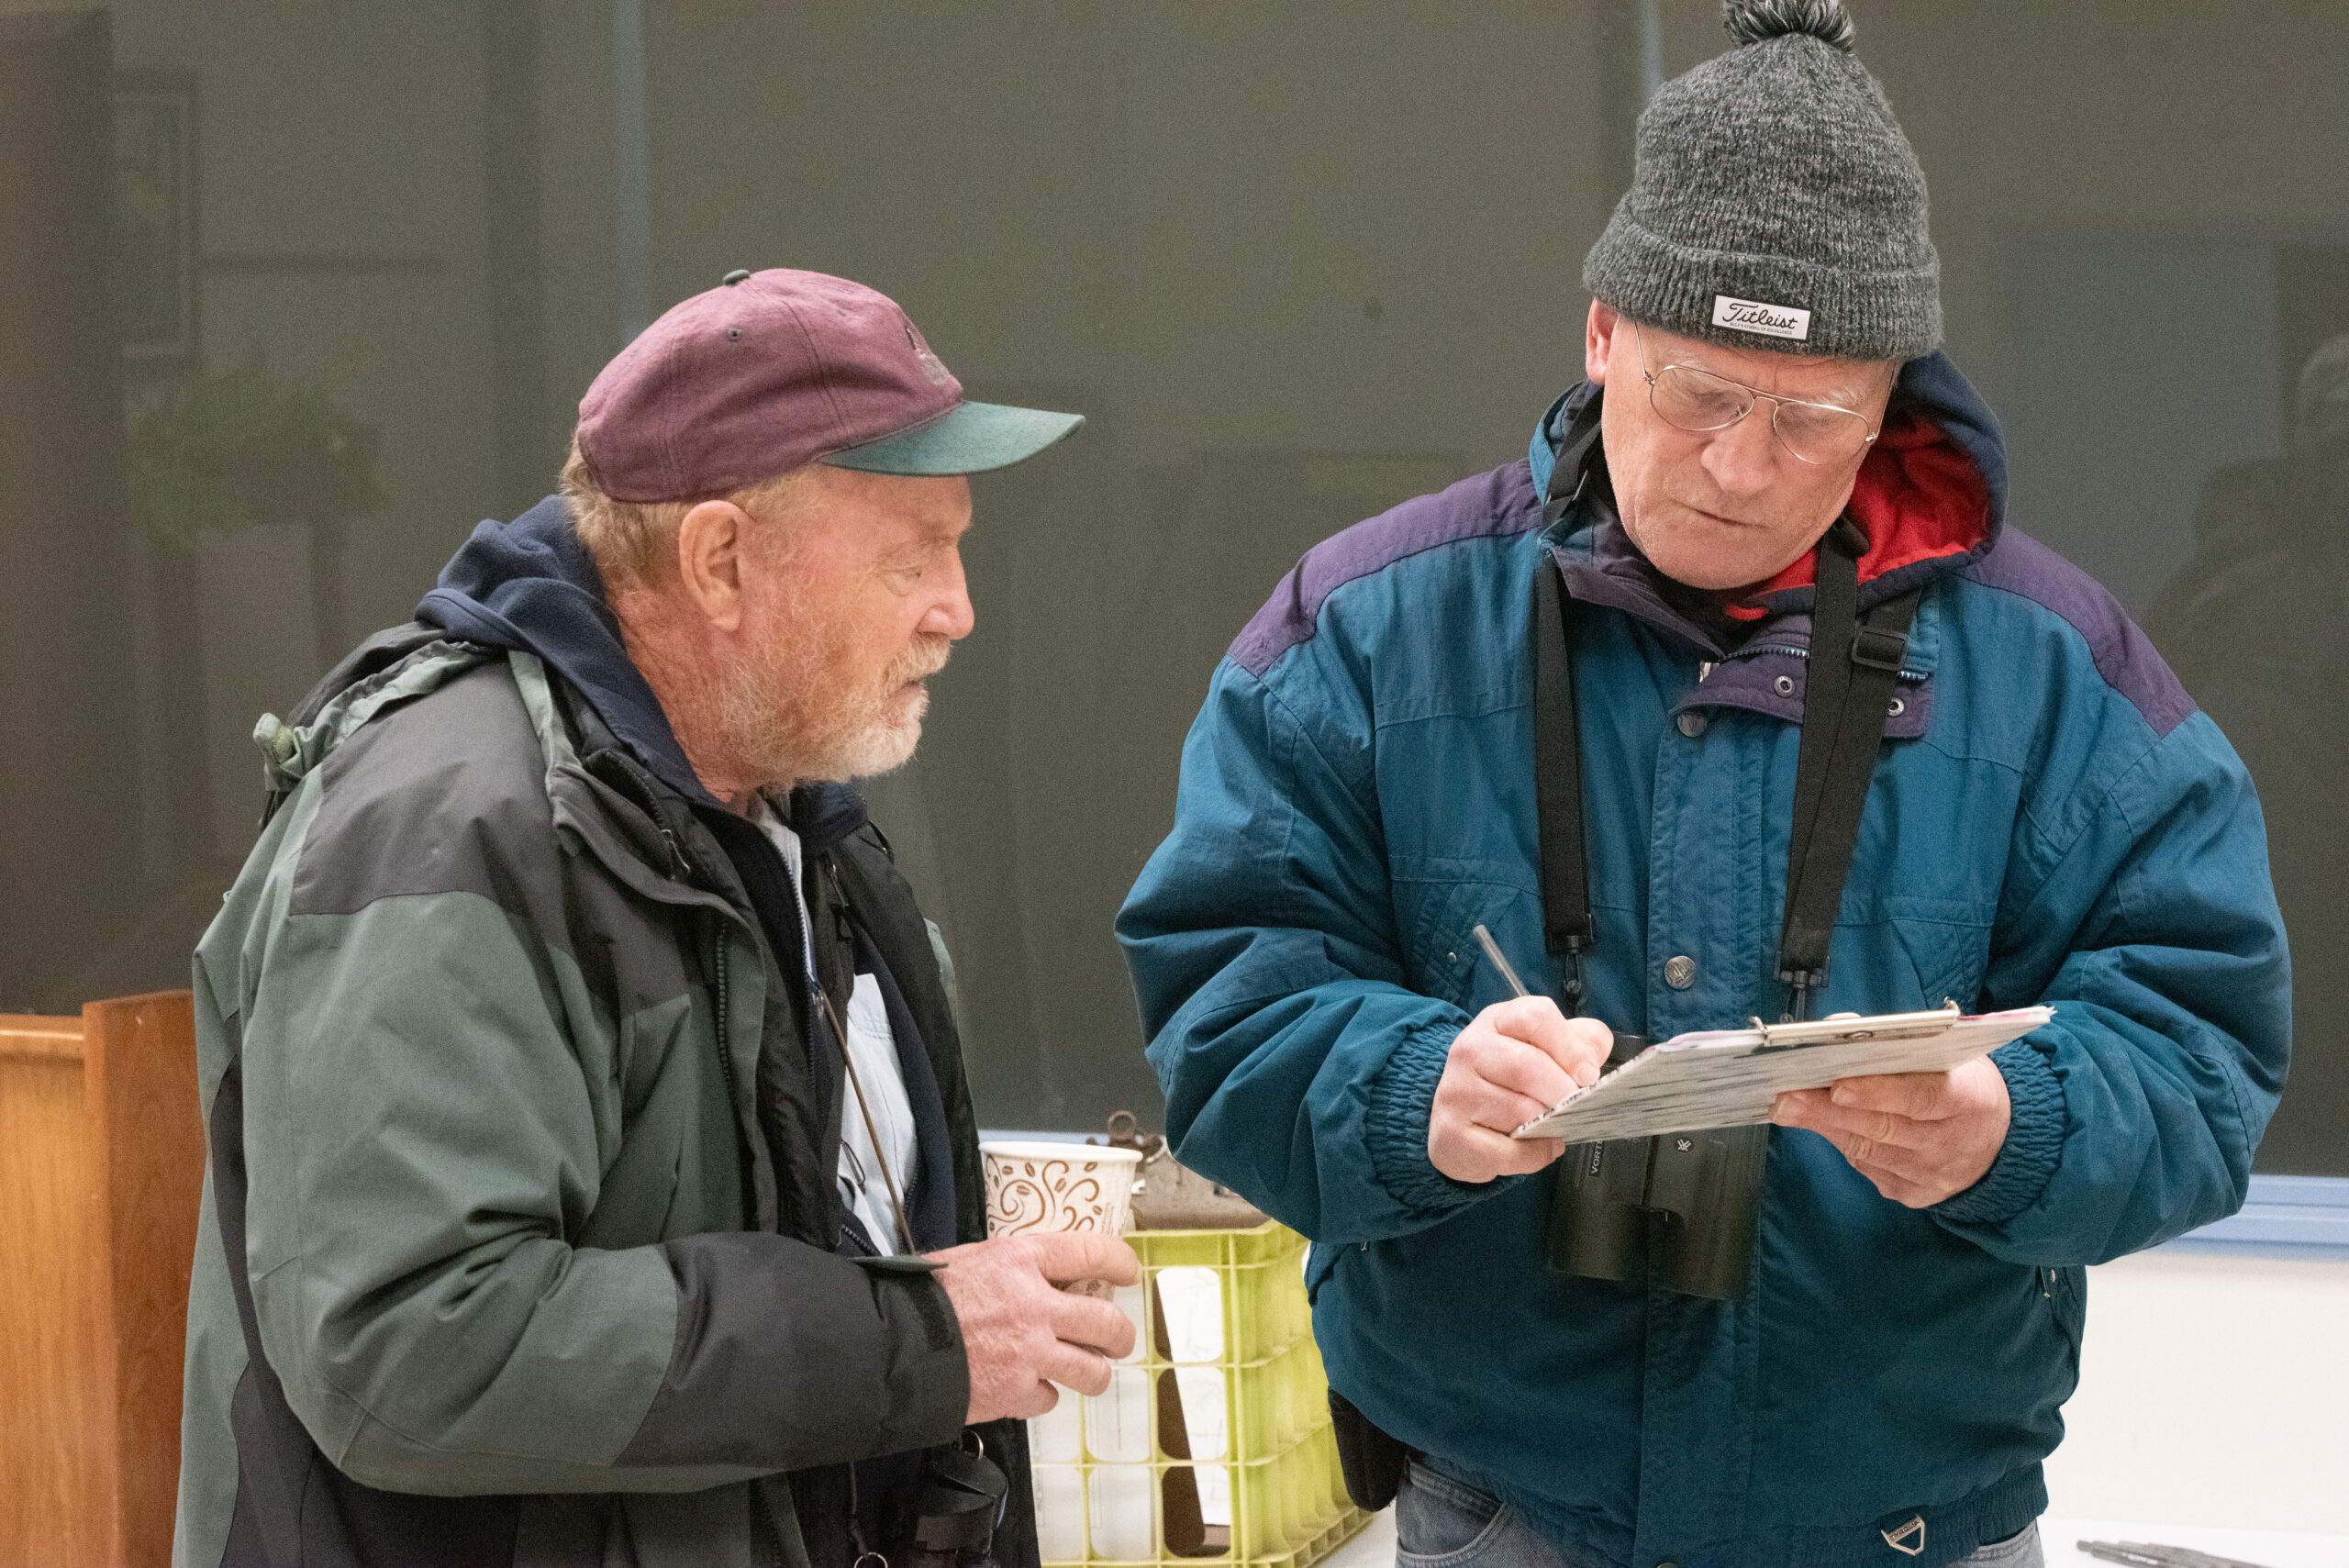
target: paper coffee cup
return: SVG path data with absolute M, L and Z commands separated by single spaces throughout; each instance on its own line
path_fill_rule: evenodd
M 1116 1236 L 1127 1229 L 1141 1155 L 1135 1150 L 1075 1143 L 988 1141 L 981 1144 L 986 1192 L 989 1238 L 1056 1231 L 1089 1231 Z

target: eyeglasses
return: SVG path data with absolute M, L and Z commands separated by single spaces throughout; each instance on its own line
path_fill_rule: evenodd
M 1753 411 L 1757 400 L 1772 403 L 1772 428 L 1778 441 L 1798 460 L 1819 466 L 1849 462 L 1865 452 L 1880 433 L 1863 414 L 1831 405 L 1791 399 L 1765 393 L 1689 364 L 1670 364 L 1651 373 L 1646 366 L 1643 337 L 1632 323 L 1643 377 L 1649 386 L 1652 408 L 1665 423 L 1692 433 L 1707 433 L 1734 426 Z

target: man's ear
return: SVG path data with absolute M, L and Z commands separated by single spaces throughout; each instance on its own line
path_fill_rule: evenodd
M 1586 376 L 1591 383 L 1603 386 L 1606 383 L 1608 362 L 1614 333 L 1620 318 L 1617 312 L 1594 298 L 1590 306 L 1586 322 Z
M 694 505 L 680 522 L 676 538 L 677 564 L 686 595 L 713 629 L 730 634 L 740 629 L 743 617 L 743 573 L 751 521 L 742 508 L 729 500 L 711 500 Z

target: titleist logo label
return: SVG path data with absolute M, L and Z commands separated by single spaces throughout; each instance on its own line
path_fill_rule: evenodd
M 1778 305 L 1715 295 L 1711 323 L 1744 332 L 1803 340 L 1808 340 L 1811 311 Z

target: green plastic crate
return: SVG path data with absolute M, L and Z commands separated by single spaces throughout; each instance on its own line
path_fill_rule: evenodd
M 1144 1265 L 1142 1356 L 1119 1370 L 1126 1381 L 1097 1401 L 1063 1395 L 1063 1410 L 1030 1425 L 1044 1562 L 1071 1564 L 1274 1564 L 1305 1568 L 1325 1557 L 1370 1521 L 1344 1494 L 1328 1407 L 1326 1383 L 1302 1284 L 1305 1240 L 1275 1221 L 1245 1230 L 1154 1230 L 1128 1236 Z M 1186 1309 L 1211 1276 L 1220 1309 L 1219 1345 L 1182 1331 L 1208 1326 Z M 1219 1489 L 1228 1498 L 1229 1525 L 1220 1541 L 1182 1503 L 1186 1491 L 1211 1512 Z M 1148 1551 L 1141 1551 L 1136 1492 L 1146 1483 L 1150 1513 Z M 1222 1441 L 1215 1439 L 1211 1393 L 1220 1389 Z M 1167 1419 L 1173 1405 L 1187 1403 L 1183 1429 Z M 1138 1408 L 1131 1398 L 1138 1374 L 1147 1405 Z M 1176 1276 L 1159 1288 L 1167 1269 L 1204 1271 Z M 1137 1442 L 1136 1418 L 1147 1428 L 1147 1446 Z

